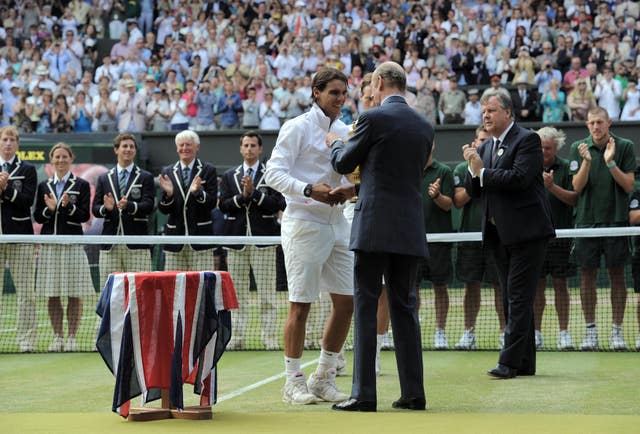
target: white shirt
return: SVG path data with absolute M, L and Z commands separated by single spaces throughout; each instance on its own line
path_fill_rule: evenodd
M 620 113 L 620 98 L 622 94 L 622 87 L 620 82 L 615 79 L 611 79 L 610 83 L 605 80 L 602 81 L 603 85 L 602 86 L 600 81 L 596 86 L 594 93 L 595 97 L 598 98 L 598 105 L 607 111 L 611 120 L 615 121 L 619 119 Z
M 469 100 L 465 105 L 462 115 L 464 119 L 464 125 L 477 125 L 482 124 L 482 108 L 480 103 L 481 102 L 477 101 L 473 103 Z
M 333 170 L 331 163 L 331 152 L 325 142 L 327 133 L 331 131 L 342 137 L 348 137 L 349 127 L 339 120 L 331 121 L 315 103 L 310 111 L 284 123 L 277 138 L 276 145 L 268 162 L 265 178 L 267 184 L 284 195 L 287 205 L 285 212 L 288 216 L 322 223 L 331 223 L 336 222 L 338 218 L 343 218 L 341 206 L 331 206 L 304 196 L 303 191 L 307 184 L 325 183 L 333 187 L 348 183 L 344 177 Z

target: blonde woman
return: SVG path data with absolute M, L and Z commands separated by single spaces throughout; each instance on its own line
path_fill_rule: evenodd
M 36 287 L 40 294 L 48 298 L 48 311 L 55 337 L 48 349 L 51 352 L 78 351 L 76 337 L 82 314 L 82 297 L 90 295 L 94 292 L 87 257 L 81 244 L 43 244 L 40 250 Z M 61 142 L 53 146 L 49 154 L 54 170 L 53 176 L 38 185 L 34 218 L 36 222 L 42 224 L 41 235 L 83 235 L 82 223 L 88 221 L 90 216 L 90 188 L 88 182 L 72 174 L 70 169 L 74 159 L 73 150 L 66 144 Z M 64 312 L 61 297 L 68 297 L 67 313 L 68 337 L 64 341 L 63 320 Z
M 586 121 L 588 111 L 597 106 L 595 97 L 592 91 L 587 87 L 586 78 L 579 78 L 575 80 L 575 85 L 567 99 L 567 105 L 571 111 L 572 121 Z

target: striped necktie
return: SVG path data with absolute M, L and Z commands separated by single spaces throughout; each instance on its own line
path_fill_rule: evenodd
M 190 168 L 187 166 L 185 166 L 182 170 L 182 176 L 183 186 L 186 191 L 189 187 L 190 182 Z
M 120 173 L 119 182 L 119 188 L 121 197 L 125 196 L 126 192 L 127 181 L 128 175 L 128 171 L 123 169 Z
M 2 165 L 2 171 L 9 173 L 9 169 L 10 167 L 8 162 L 4 162 Z
M 252 168 L 251 167 L 247 169 L 246 175 L 250 177 L 252 182 L 253 182 L 253 174 L 254 172 Z

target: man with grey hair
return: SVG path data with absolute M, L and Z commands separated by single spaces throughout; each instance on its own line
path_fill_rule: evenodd
M 404 97 L 406 86 L 406 74 L 401 66 L 392 62 L 383 62 L 373 73 L 371 87 L 376 107 L 360 114 L 355 131 L 346 145 L 337 134 L 328 133 L 326 141 L 331 148 L 331 164 L 338 173 L 347 174 L 360 167 L 361 186 L 355 207 L 350 246 L 355 253 L 354 332 L 354 368 L 351 398 L 331 408 L 342 411 L 376 411 L 376 382 L 375 365 L 376 343 L 376 315 L 384 271 L 394 336 L 401 395 L 393 404 L 394 408 L 421 410 L 426 408 L 424 389 L 420 328 L 416 304 L 416 281 L 419 262 L 427 254 L 424 225 L 414 224 L 424 220 L 422 201 L 422 179 L 434 139 L 434 130 L 425 118 L 409 107 Z M 396 152 L 400 145 L 404 151 Z
M 163 168 L 158 178 L 158 182 L 163 192 L 158 209 L 168 217 L 164 232 L 165 235 L 213 236 L 213 227 L 211 213 L 216 206 L 217 200 L 217 174 L 214 166 L 197 158 L 197 153 L 200 147 L 200 139 L 196 132 L 189 130 L 185 130 L 178 133 L 175 138 L 176 147 L 179 159 L 176 163 Z M 185 271 L 214 270 L 213 246 L 200 244 L 186 245 L 169 244 L 164 246 L 166 258 L 165 265 L 165 270 L 181 270 Z
M 546 301 L 545 292 L 547 280 L 547 275 L 551 275 L 555 296 L 555 305 L 560 330 L 557 342 L 557 348 L 561 350 L 573 349 L 573 343 L 568 330 L 569 312 L 569 296 L 567 288 L 567 278 L 571 273 L 575 274 L 575 267 L 570 266 L 569 259 L 572 242 L 570 238 L 558 238 L 550 241 L 547 247 L 546 256 L 539 282 L 534 303 L 535 333 L 536 349 L 541 349 L 545 346 L 541 329 L 542 319 Z M 564 132 L 553 127 L 544 127 L 536 131 L 541 140 L 543 159 L 543 181 L 551 208 L 552 217 L 555 229 L 564 229 L 573 228 L 573 208 L 577 202 L 578 195 L 572 188 L 572 177 L 569 170 L 569 162 L 557 155 L 558 150 L 564 145 L 566 137 Z
M 507 89 L 491 89 L 484 92 L 481 101 L 483 112 L 483 122 L 488 133 L 492 136 L 476 148 L 467 145 L 463 146 L 464 159 L 470 163 L 464 186 L 474 197 L 479 197 L 482 202 L 483 213 L 482 230 L 484 246 L 495 259 L 498 275 L 503 292 L 503 302 L 506 319 L 505 342 L 496 367 L 487 373 L 494 378 L 507 379 L 522 375 L 536 375 L 536 357 L 533 306 L 537 285 L 542 268 L 548 239 L 555 235 L 551 219 L 551 209 L 545 192 L 542 174 L 543 159 L 539 135 L 517 125 L 513 120 L 513 105 Z

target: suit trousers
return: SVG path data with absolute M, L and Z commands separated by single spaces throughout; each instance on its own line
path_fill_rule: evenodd
M 351 397 L 362 401 L 376 401 L 375 357 L 376 353 L 376 316 L 378 299 L 381 292 L 382 278 L 384 274 L 389 302 L 391 321 L 394 333 L 395 352 L 402 397 L 424 398 L 423 371 L 420 327 L 418 318 L 416 289 L 417 271 L 421 258 L 413 256 L 389 253 L 355 251 L 354 331 L 354 371 Z
M 234 338 L 244 339 L 251 304 L 250 299 L 250 268 L 252 268 L 257 288 L 258 303 L 261 322 L 263 339 L 272 339 L 276 337 L 277 313 L 276 290 L 276 246 L 260 247 L 253 245 L 246 245 L 242 250 L 227 248 L 228 271 L 233 280 L 238 297 L 239 309 L 234 315 L 237 319 L 233 324 L 233 330 Z
M 4 274 L 5 265 L 8 261 L 17 297 L 17 342 L 21 349 L 26 349 L 34 351 L 37 337 L 37 321 L 35 291 L 35 267 L 34 244 L 4 244 L 0 246 L 0 262 Z M 0 311 L 1 313 L 4 285 L 4 278 L 0 278 Z M 61 272 L 64 270 L 57 270 Z
M 536 371 L 535 331 L 533 305 L 537 288 L 537 284 L 544 262 L 548 239 L 531 240 L 506 246 L 501 243 L 496 227 L 487 221 L 485 233 L 485 244 L 495 259 L 499 279 L 503 292 L 503 303 L 506 322 L 504 347 L 500 352 L 499 363 L 518 370 L 519 374 L 533 375 Z
M 100 284 L 104 286 L 110 273 L 117 272 L 148 272 L 152 271 L 151 254 L 149 249 L 131 249 L 123 244 L 115 244 L 108 250 L 100 250 L 99 258 L 100 270 Z

